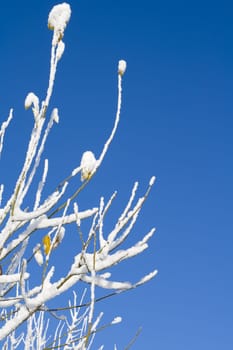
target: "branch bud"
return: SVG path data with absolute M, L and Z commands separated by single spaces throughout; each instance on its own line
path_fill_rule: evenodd
M 122 77 L 123 75 L 124 74 L 126 70 L 127 64 L 125 60 L 120 60 L 118 64 L 118 75 L 119 73 Z
M 65 49 L 65 45 L 63 41 L 61 41 L 63 40 L 59 41 L 57 48 L 56 54 L 58 62 L 60 60 L 63 54 Z
M 40 249 L 40 244 L 38 244 L 35 248 L 34 246 L 33 253 L 34 253 L 34 257 L 39 266 L 43 265 L 43 257 L 42 253 Z
M 26 97 L 24 105 L 26 110 L 30 108 L 33 105 L 36 110 L 39 110 L 39 100 L 37 96 L 32 92 L 30 92 Z
M 54 108 L 52 112 L 52 115 L 51 116 L 54 122 L 58 124 L 59 123 L 59 119 L 58 110 L 57 108 Z
M 83 181 L 88 179 L 92 176 L 91 175 L 95 169 L 96 165 L 96 159 L 94 154 L 90 151 L 85 151 L 87 152 L 84 152 L 82 157 L 80 167 L 81 165 L 81 181 Z
M 71 14 L 71 10 L 70 5 L 66 3 L 62 3 L 57 5 L 53 7 L 49 14 L 48 21 L 48 28 L 52 30 L 54 30 L 54 34 L 56 34 L 57 40 L 56 44 L 57 43 L 62 39 L 66 26 L 69 21 Z

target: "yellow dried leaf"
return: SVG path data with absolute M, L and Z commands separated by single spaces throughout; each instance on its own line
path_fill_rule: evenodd
M 51 240 L 49 236 L 47 235 L 43 237 L 43 241 L 44 251 L 46 255 L 49 253 L 51 246 Z

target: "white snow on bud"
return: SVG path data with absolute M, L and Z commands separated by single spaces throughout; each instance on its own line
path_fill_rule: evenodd
M 108 272 L 101 274 L 100 277 L 106 279 L 110 278 L 111 277 L 111 273 L 109 272 Z
M 118 72 L 121 76 L 125 73 L 127 65 L 126 61 L 124 60 L 120 60 L 118 63 Z
M 43 263 L 43 257 L 42 253 L 40 249 L 40 245 L 39 243 L 36 247 L 35 246 L 33 250 L 34 254 L 34 257 L 39 266 L 41 266 Z
M 56 53 L 57 57 L 58 62 L 61 58 L 63 54 L 65 47 L 65 45 L 63 41 L 61 41 L 63 40 L 59 41 L 57 48 L 57 49 Z
M 152 186 L 153 186 L 154 182 L 155 182 L 156 178 L 154 175 L 150 180 L 149 185 Z
M 61 227 L 56 237 L 56 239 L 54 243 L 54 246 L 52 247 L 57 248 L 58 245 L 60 244 L 64 237 L 65 233 L 65 228 L 63 227 Z
M 32 92 L 30 92 L 26 97 L 24 105 L 26 110 L 27 109 L 29 109 L 33 104 L 34 109 L 37 111 L 39 111 L 39 100 L 37 96 Z
M 81 181 L 83 181 L 89 179 L 92 173 L 95 169 L 96 165 L 96 159 L 94 154 L 90 151 L 87 151 L 83 153 L 80 166 L 81 166 Z
M 48 25 L 49 29 L 56 31 L 59 31 L 62 36 L 63 36 L 64 31 L 69 20 L 71 15 L 71 10 L 70 5 L 66 3 L 61 3 L 63 4 L 59 4 L 53 7 L 49 14 L 48 21 Z
M 52 115 L 51 116 L 54 122 L 58 124 L 59 123 L 59 119 L 58 110 L 57 108 L 54 108 L 52 112 Z
M 122 322 L 122 317 L 118 316 L 119 317 L 115 317 L 111 323 L 112 324 L 116 324 Z

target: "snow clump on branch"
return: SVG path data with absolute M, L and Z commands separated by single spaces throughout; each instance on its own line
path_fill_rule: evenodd
M 118 64 L 118 72 L 122 77 L 124 73 L 125 73 L 127 65 L 127 62 L 124 60 L 120 60 Z
M 83 181 L 89 179 L 96 167 L 96 159 L 94 154 L 90 151 L 87 151 L 83 153 L 80 166 L 81 166 L 81 181 Z
M 71 10 L 70 5 L 66 3 L 62 3 L 57 5 L 53 7 L 49 14 L 48 21 L 48 28 L 52 30 L 54 30 L 55 38 L 54 44 L 57 44 L 62 38 L 63 37 L 66 26 L 69 21 L 71 14 Z

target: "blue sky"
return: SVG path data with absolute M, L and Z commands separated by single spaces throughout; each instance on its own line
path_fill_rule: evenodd
M 59 66 L 51 107 L 59 107 L 61 124 L 52 131 L 46 150 L 46 156 L 50 161 L 50 172 L 49 183 L 55 185 L 69 173 L 79 162 L 83 151 L 90 149 L 99 154 L 110 132 L 115 115 L 117 92 L 117 61 L 122 58 L 127 61 L 128 67 L 123 83 L 123 105 L 120 125 L 115 139 L 101 169 L 95 177 L 85 195 L 80 196 L 81 205 L 95 205 L 103 194 L 107 199 L 116 188 L 119 194 L 114 209 L 120 210 L 128 196 L 134 181 L 139 180 L 141 193 L 152 175 L 156 175 L 157 181 L 134 231 L 132 242 L 156 226 L 157 232 L 151 242 L 149 250 L 132 262 L 126 263 L 116 273 L 121 273 L 122 278 L 135 280 L 156 267 L 159 271 L 158 276 L 147 285 L 108 301 L 98 307 L 104 309 L 106 322 L 116 315 L 122 315 L 124 323 L 102 333 L 96 339 L 96 347 L 104 341 L 108 350 L 116 342 L 122 350 L 142 325 L 143 331 L 132 349 L 184 350 L 232 349 L 233 345 L 233 284 L 232 280 L 233 260 L 233 225 L 232 220 L 233 188 L 232 182 L 233 126 L 233 7 L 230 1 L 195 1 L 147 0 L 141 1 L 71 0 L 72 17 L 65 34 L 66 51 Z M 32 123 L 32 115 L 23 108 L 24 98 L 30 90 L 43 98 L 46 91 L 48 75 L 51 33 L 47 28 L 47 16 L 55 1 L 30 1 L 12 1 L 1 5 L 0 37 L 1 47 L 0 70 L 1 81 L 0 92 L 0 119 L 4 120 L 10 107 L 14 108 L 14 120 L 8 131 L 2 159 L 1 181 L 8 184 L 9 191 L 20 167 Z M 64 256 L 69 254 L 68 241 Z

